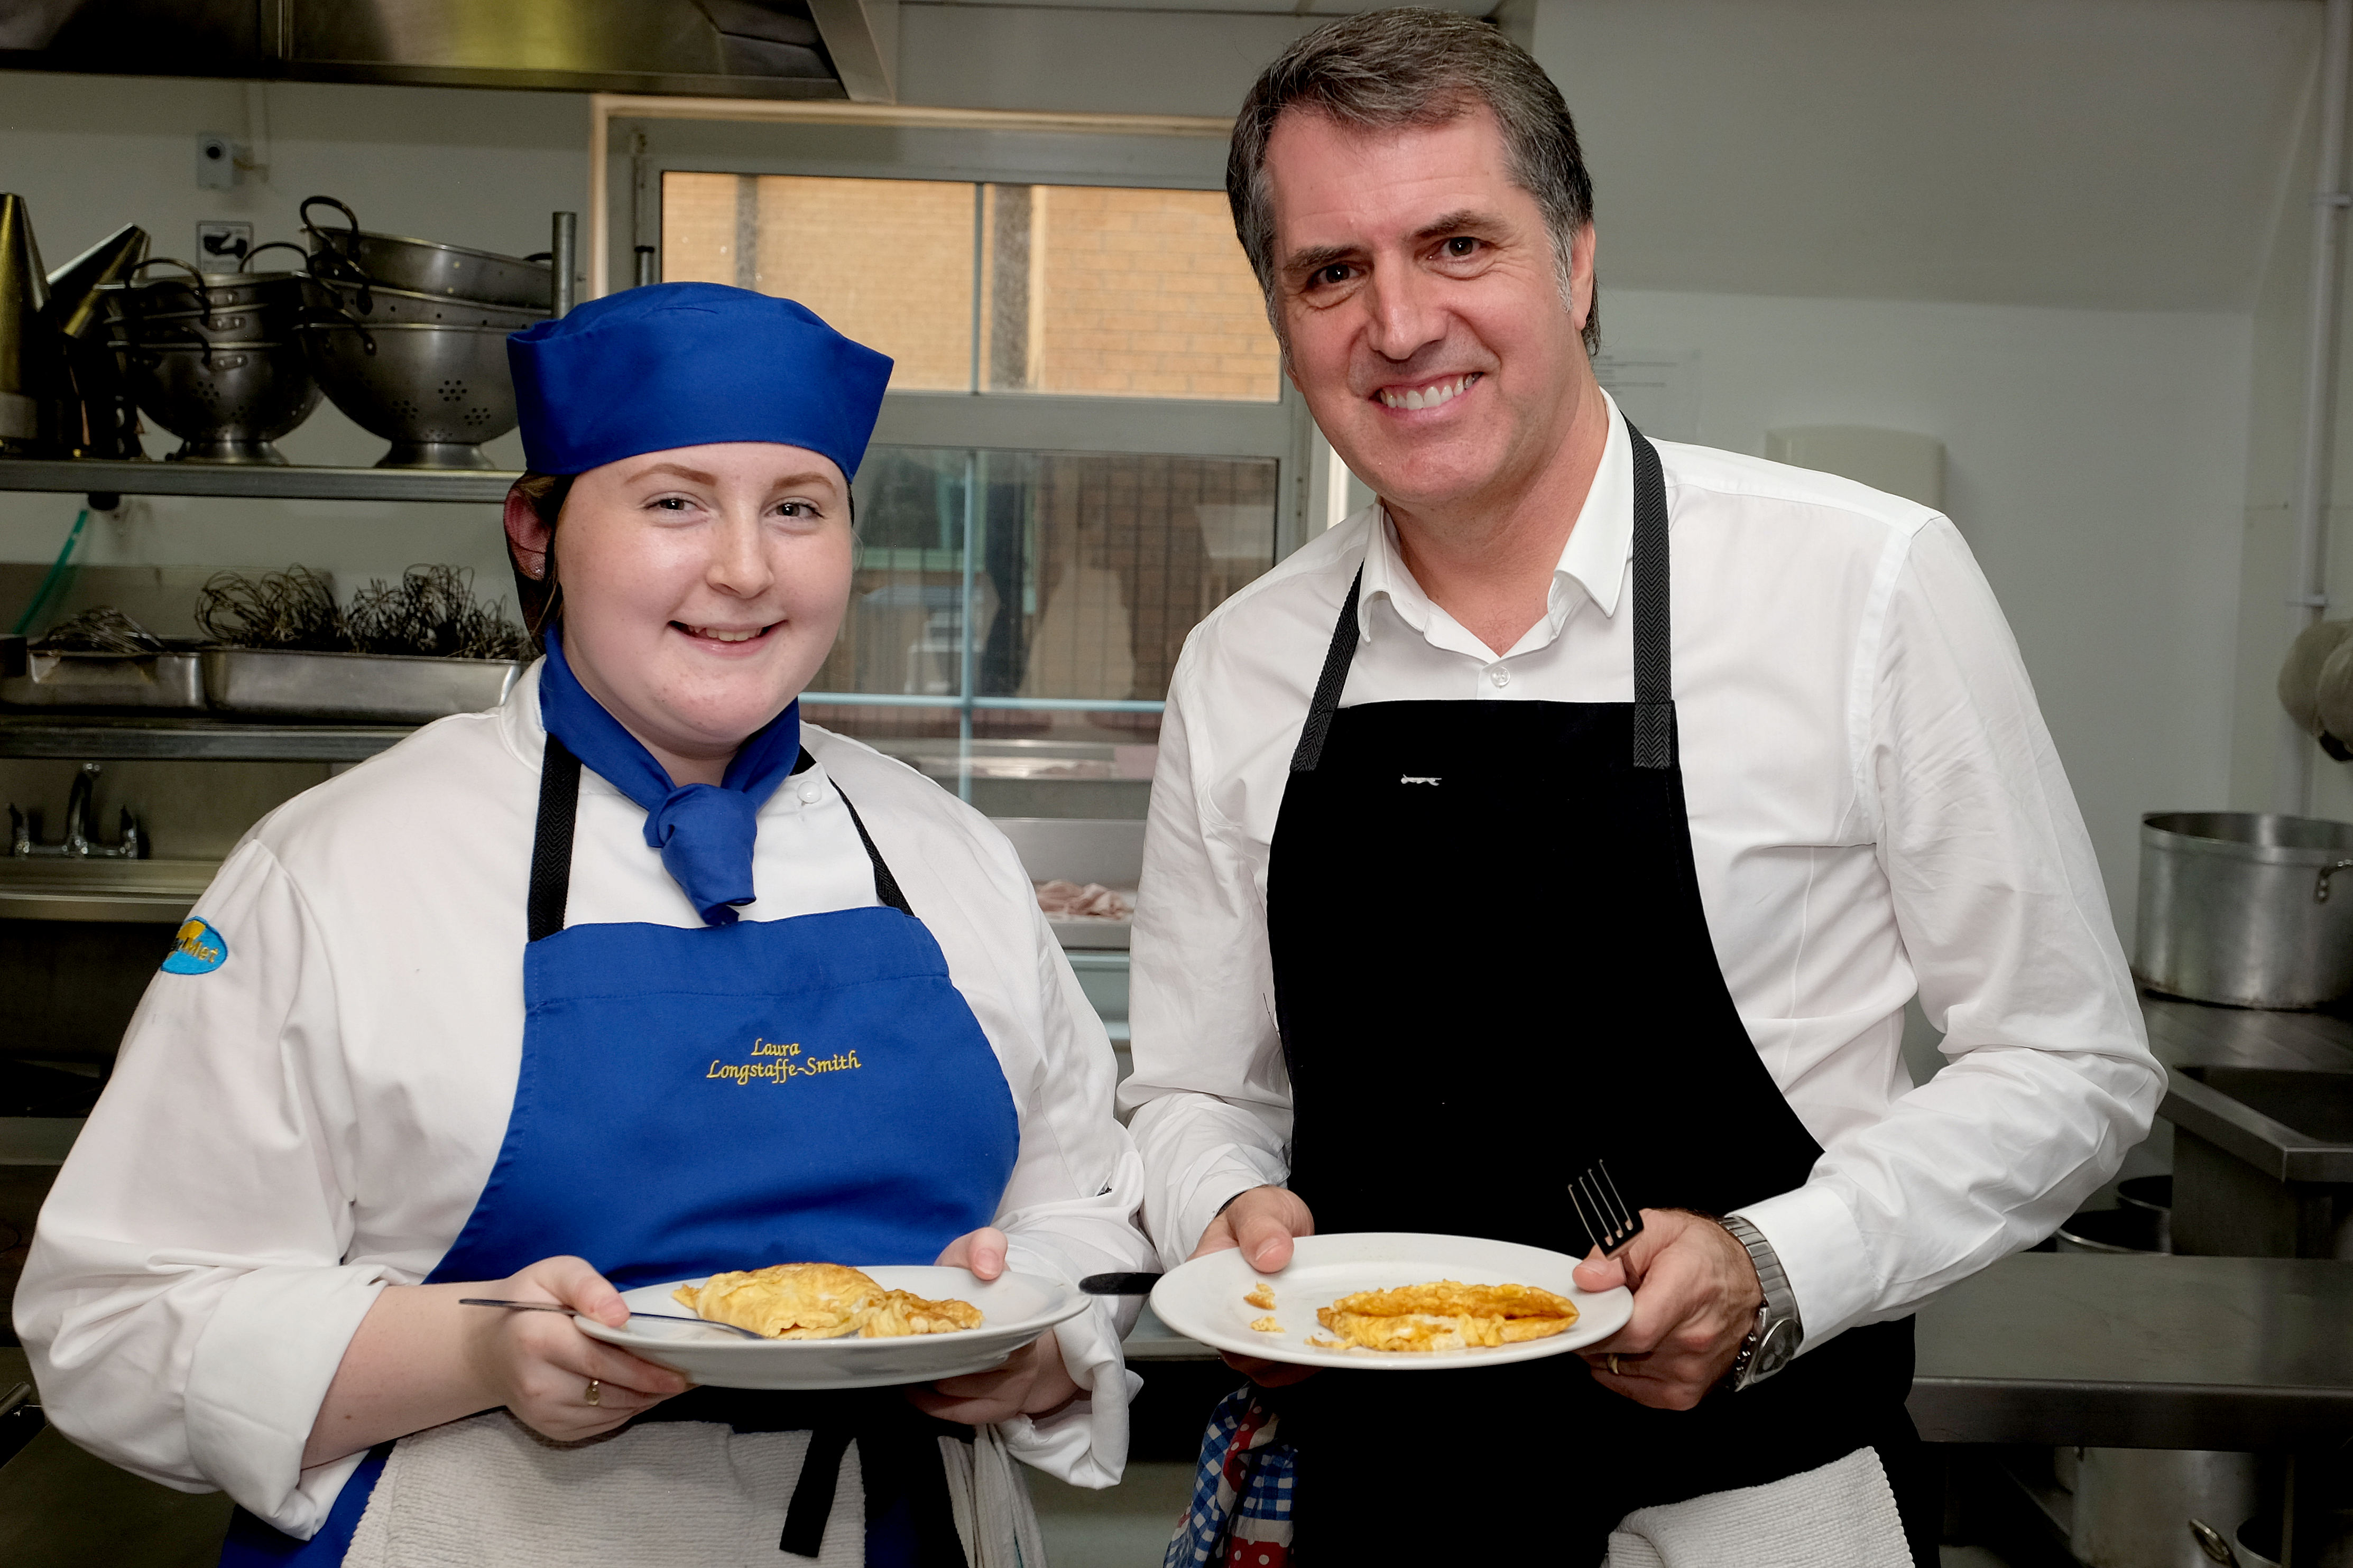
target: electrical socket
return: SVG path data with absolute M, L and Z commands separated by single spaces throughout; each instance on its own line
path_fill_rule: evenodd
M 201 189 L 234 189 L 237 180 L 237 147 L 230 138 L 216 133 L 201 133 L 197 140 L 195 160 L 197 186 Z

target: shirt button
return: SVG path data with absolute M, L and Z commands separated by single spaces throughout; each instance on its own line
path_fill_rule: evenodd
M 1492 684 L 1500 689 L 1509 685 L 1511 678 L 1509 670 L 1499 664 L 1490 668 L 1488 672 Z
M 814 784 L 806 784 L 799 788 L 799 800 L 806 805 L 813 805 L 820 799 L 821 792 L 818 786 Z

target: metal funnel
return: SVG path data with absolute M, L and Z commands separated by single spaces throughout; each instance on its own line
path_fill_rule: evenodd
M 47 457 L 59 453 L 63 364 L 58 341 L 42 311 L 48 299 L 46 279 L 24 198 L 15 194 L 0 193 L 0 452 Z
M 101 319 L 106 296 L 100 291 L 103 285 L 122 281 L 149 253 L 151 237 L 135 224 L 124 226 L 47 277 L 48 299 L 43 312 L 56 331 L 71 340 L 88 337 Z
M 48 299 L 41 315 L 60 342 L 68 377 L 63 438 L 71 457 L 134 459 L 145 456 L 139 441 L 139 419 L 129 384 L 127 363 L 112 342 L 121 335 L 112 326 L 121 310 L 119 287 L 147 257 L 151 239 L 142 228 L 127 224 L 48 276 Z

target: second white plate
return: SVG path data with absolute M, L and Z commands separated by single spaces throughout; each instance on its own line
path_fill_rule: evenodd
M 886 1289 L 907 1290 L 928 1299 L 962 1299 L 982 1310 L 985 1322 L 978 1329 L 892 1338 L 755 1342 L 693 1322 L 665 1323 L 633 1319 L 621 1330 L 575 1316 L 583 1331 L 651 1362 L 684 1373 L 701 1385 L 755 1389 L 840 1389 L 918 1384 L 993 1369 L 1047 1329 L 1088 1309 L 1089 1299 L 1046 1278 L 1008 1271 L 995 1281 L 982 1282 L 965 1269 L 926 1266 L 871 1266 L 863 1270 Z M 690 1315 L 671 1293 L 681 1285 L 703 1283 L 696 1279 L 624 1290 L 623 1300 L 632 1311 Z
M 1365 1370 L 1428 1371 L 1526 1361 L 1568 1352 L 1609 1337 L 1631 1318 L 1632 1294 L 1622 1288 L 1598 1293 L 1578 1289 L 1571 1277 L 1579 1259 L 1546 1249 L 1489 1239 L 1416 1233 L 1343 1233 L 1298 1238 L 1291 1264 L 1277 1274 L 1260 1274 L 1248 1268 L 1239 1250 L 1225 1250 L 1189 1261 L 1164 1277 L 1151 1293 L 1152 1310 L 1172 1329 L 1217 1349 L 1284 1363 Z M 1316 1319 L 1316 1310 L 1350 1293 L 1426 1283 L 1441 1279 L 1477 1284 L 1524 1284 L 1555 1291 L 1577 1305 L 1579 1319 L 1567 1331 L 1549 1338 L 1499 1347 L 1424 1353 L 1320 1348 L 1308 1343 L 1309 1337 L 1330 1338 Z M 1271 1313 L 1243 1300 L 1261 1280 L 1272 1287 L 1277 1302 Z M 1254 1331 L 1250 1323 L 1270 1315 L 1282 1326 L 1280 1333 Z

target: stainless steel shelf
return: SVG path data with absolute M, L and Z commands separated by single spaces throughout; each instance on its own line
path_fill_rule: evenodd
M 491 470 L 380 469 L 370 468 L 191 464 L 163 461 L 114 461 L 0 458 L 0 490 L 275 499 L 483 503 L 501 502 L 518 473 Z
M 218 720 L 43 717 L 0 717 L 0 757 L 102 761 L 223 761 L 357 762 L 379 753 L 412 731 L 406 726 L 261 723 Z

